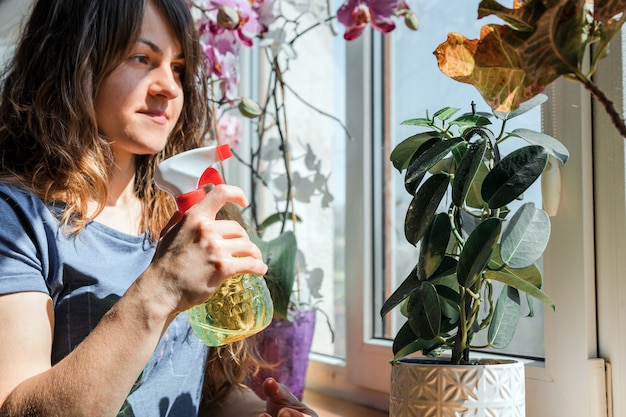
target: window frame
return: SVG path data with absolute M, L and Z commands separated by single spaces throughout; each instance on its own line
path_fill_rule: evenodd
M 626 344 L 626 333 L 623 328 L 626 316 L 622 301 L 626 298 L 626 284 L 623 279 L 623 272 L 626 268 L 626 237 L 623 231 L 626 230 L 626 141 L 619 134 L 602 108 L 594 113 L 594 137 L 593 146 L 595 191 L 596 245 L 598 318 L 598 354 L 605 359 L 608 367 L 607 378 L 608 404 L 614 416 L 620 416 L 626 414 L 626 359 L 623 354 Z M 594 81 L 612 100 L 618 113 L 623 117 L 626 99 L 625 85 L 626 72 L 624 27 L 610 45 L 608 56 L 602 60 L 594 76 Z

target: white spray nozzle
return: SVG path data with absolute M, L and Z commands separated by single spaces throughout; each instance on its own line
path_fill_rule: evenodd
M 201 187 L 208 184 L 219 184 L 224 182 L 219 173 L 211 166 L 228 158 L 233 155 L 228 144 L 214 146 L 198 148 L 183 152 L 160 163 L 155 171 L 155 182 L 158 187 L 173 196 L 176 200 L 180 211 L 184 212 L 196 202 L 203 197 L 204 193 L 196 193 Z

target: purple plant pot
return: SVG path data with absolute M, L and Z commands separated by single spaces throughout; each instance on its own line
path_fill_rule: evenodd
M 315 326 L 316 316 L 316 310 L 297 310 L 293 317 L 293 321 L 281 319 L 273 319 L 270 325 L 256 336 L 259 351 L 264 360 L 274 366 L 269 369 L 261 369 L 258 374 L 251 378 L 248 384 L 261 398 L 265 399 L 262 387 L 264 380 L 268 377 L 272 377 L 277 381 L 287 386 L 298 399 L 302 400 L 309 359 L 309 355 Z

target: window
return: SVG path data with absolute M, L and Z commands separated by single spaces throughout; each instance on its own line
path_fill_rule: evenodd
M 390 343 L 385 337 L 394 333 L 386 331 L 377 312 L 385 286 L 381 279 L 391 256 L 400 250 L 392 239 L 386 247 L 377 231 L 399 229 L 407 203 L 397 202 L 397 210 L 383 202 L 395 201 L 392 195 L 380 191 L 384 185 L 391 185 L 389 193 L 402 186 L 400 175 L 392 170 L 386 175 L 383 167 L 388 158 L 384 143 L 395 143 L 409 135 L 399 130 L 399 122 L 407 118 L 423 115 L 424 108 L 435 109 L 460 102 L 459 95 L 482 104 L 473 87 L 450 80 L 434 91 L 425 90 L 434 77 L 446 78 L 437 72 L 435 59 L 430 53 L 449 31 L 457 31 L 469 36 L 477 36 L 479 27 L 486 22 L 474 22 L 476 4 L 458 1 L 420 2 L 417 12 L 421 22 L 420 32 L 403 36 L 402 31 L 394 32 L 395 44 L 385 52 L 383 39 L 370 33 L 347 45 L 346 118 L 348 126 L 355 139 L 346 144 L 346 197 L 348 213 L 346 217 L 346 310 L 347 348 L 345 361 L 334 363 L 315 361 L 310 365 L 308 383 L 310 387 L 337 394 L 377 407 L 385 407 L 388 400 Z M 604 363 L 597 356 L 596 338 L 593 197 L 591 157 L 591 105 L 589 95 L 577 84 L 560 80 L 547 89 L 551 98 L 540 114 L 531 114 L 531 126 L 536 129 L 540 119 L 544 131 L 560 139 L 569 148 L 572 158 L 562 170 L 562 199 L 558 215 L 552 219 L 552 238 L 544 257 L 545 290 L 557 303 L 557 314 L 547 310 L 543 321 L 544 331 L 539 333 L 538 348 L 521 354 L 546 360 L 530 361 L 526 367 L 527 414 L 536 417 L 563 415 L 581 417 L 601 415 L 604 387 Z M 417 67 L 430 67 L 430 75 L 402 66 L 386 70 L 382 62 L 396 63 L 413 56 L 421 59 Z M 389 278 L 404 279 L 405 271 L 389 269 Z M 518 332 L 522 347 L 528 346 L 523 333 Z M 396 242 L 404 241 L 401 232 Z M 404 99 L 398 92 L 407 91 Z M 460 17 L 452 16 L 458 10 Z
M 302 7 L 306 8 L 303 2 L 295 6 L 288 1 L 281 5 L 282 14 L 299 23 L 298 29 L 303 35 L 296 40 L 298 57 L 287 62 L 281 61 L 285 85 L 284 94 L 288 143 L 291 159 L 290 164 L 294 193 L 293 210 L 301 220 L 294 225 L 290 221 L 285 228 L 295 232 L 301 257 L 296 282 L 295 298 L 304 305 L 312 305 L 317 311 L 315 332 L 312 351 L 323 356 L 340 359 L 345 356 L 345 278 L 344 261 L 346 204 L 345 180 L 347 168 L 344 162 L 348 138 L 345 123 L 345 42 L 342 37 L 334 34 L 331 27 L 320 23 L 314 13 L 304 13 Z M 284 208 L 284 169 L 282 161 L 274 167 L 268 161 L 262 169 L 268 186 L 260 190 L 261 196 L 259 201 L 262 219 Z M 244 91 L 250 91 L 253 97 L 262 103 L 269 90 L 267 83 L 268 61 L 264 50 L 253 49 L 249 63 L 243 63 L 244 77 L 251 85 L 242 85 Z M 242 172 L 229 175 L 229 180 L 245 188 L 245 180 L 249 173 L 247 167 L 241 167 Z M 264 137 L 264 146 L 279 136 L 275 129 Z M 278 236 L 278 230 L 270 230 L 266 236 Z M 292 25 L 285 24 L 287 32 L 294 29 Z M 246 152 L 243 145 L 236 152 Z M 259 139 L 252 133 L 252 142 Z M 266 127 L 273 122 L 266 121 Z M 290 32 L 288 40 L 294 35 Z

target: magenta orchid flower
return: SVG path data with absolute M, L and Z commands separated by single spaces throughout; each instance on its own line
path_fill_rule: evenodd
M 403 7 L 407 7 L 405 2 L 401 2 L 399 0 L 346 0 L 337 12 L 337 20 L 347 28 L 343 38 L 349 41 L 358 38 L 363 32 L 369 22 L 373 28 L 383 33 L 388 33 L 395 29 L 395 24 L 391 18 L 397 11 L 401 3 Z
M 221 100 L 230 101 L 235 99 L 239 81 L 236 67 L 241 44 L 247 47 L 253 46 L 253 39 L 268 30 L 269 25 L 276 17 L 278 10 L 276 0 L 204 0 L 198 6 L 203 11 L 196 21 L 204 54 L 206 73 L 218 82 L 220 90 L 223 94 Z M 219 12 L 225 9 L 231 14 L 236 14 L 230 25 L 226 26 L 219 19 Z
M 213 21 L 217 21 L 217 10 L 221 7 L 227 7 L 233 10 L 237 13 L 239 19 L 239 23 L 232 31 L 238 40 L 247 47 L 251 47 L 253 43 L 252 39 L 261 33 L 263 28 L 259 21 L 259 17 L 257 12 L 253 7 L 249 0 L 210 0 L 207 5 L 209 10 L 215 10 L 209 15 Z M 228 29 L 222 28 L 215 28 L 216 31 Z

